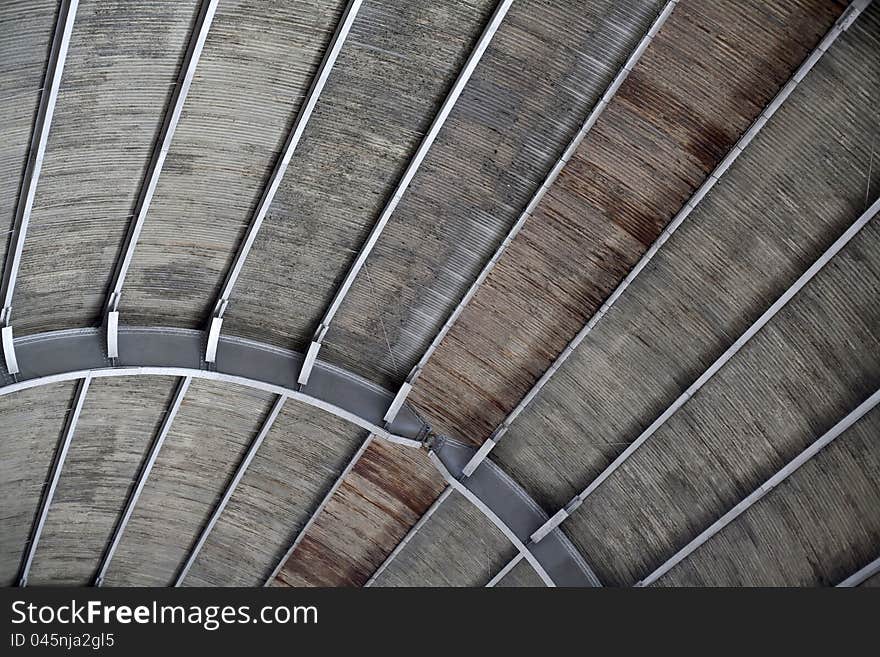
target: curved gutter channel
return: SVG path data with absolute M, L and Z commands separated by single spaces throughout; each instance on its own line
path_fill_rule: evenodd
M 296 379 L 305 357 L 300 353 L 249 340 L 231 337 L 220 337 L 216 363 L 210 365 L 203 360 L 205 336 L 204 331 L 159 327 L 119 328 L 119 358 L 110 359 L 107 355 L 103 331 L 96 328 L 64 330 L 22 337 L 14 340 L 14 352 L 19 368 L 18 374 L 10 374 L 0 363 L 0 395 L 56 382 L 92 377 L 147 375 L 166 375 L 207 379 L 228 382 L 263 390 L 314 406 L 355 424 L 386 440 L 416 448 L 422 447 L 428 435 L 429 427 L 410 406 L 403 407 L 393 422 L 386 425 L 382 420 L 393 399 L 393 393 L 344 369 L 322 362 L 317 363 L 307 386 L 299 386 Z

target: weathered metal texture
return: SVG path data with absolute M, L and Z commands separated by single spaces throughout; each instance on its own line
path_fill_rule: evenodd
M 33 129 L 59 4 L 57 0 L 6 0 L 0 4 L 0 22 L 3 26 L 0 37 L 0 124 L 4 127 L 0 136 L 0 230 L 5 234 L 0 243 L 3 249 L 0 253 L 0 272 L 4 268 L 20 190 Z
M 247 446 L 256 433 L 270 405 L 271 395 L 264 392 L 194 379 L 185 397 L 108 570 L 104 585 L 164 586 L 171 583 Z
M 28 578 L 28 585 L 65 585 L 84 586 L 91 582 L 142 461 L 167 407 L 175 381 L 168 377 L 122 377 L 94 380 L 90 385 L 62 471 Z M 19 394 L 47 393 L 46 388 Z
M 544 587 L 545 585 L 529 563 L 525 560 L 521 560 L 518 564 L 496 583 L 494 586 L 499 587 L 523 588 L 528 587 Z
M 126 280 L 119 307 L 124 323 L 199 327 L 203 326 L 257 202 L 346 2 L 340 0 L 278 2 L 274 0 L 223 0 L 217 10 L 169 153 Z
M 364 431 L 324 412 L 292 401 L 287 401 L 182 584 L 189 586 L 261 586 L 366 436 Z
M 324 311 L 405 168 L 495 6 L 497 0 L 458 0 L 442 3 L 420 3 L 407 0 L 384 0 L 364 3 L 258 237 L 225 315 L 224 331 L 299 349 L 307 345 Z M 345 351 L 361 351 L 363 344 Z
M 453 493 L 375 581 L 374 586 L 483 586 L 493 574 L 515 555 L 516 550 L 510 542 L 479 510 L 460 494 Z
M 427 365 L 410 398 L 442 432 L 482 442 L 518 402 L 634 264 L 839 15 L 843 6 L 822 0 L 792 2 L 724 1 L 709 3 L 684 0 L 680 2 L 545 197 Z
M 864 207 L 871 148 L 870 134 L 878 129 L 875 98 L 880 97 L 880 62 L 868 54 L 880 48 L 878 12 L 872 8 L 844 33 L 772 119 L 614 306 L 499 442 L 493 456 L 548 509 L 559 509 L 596 477 L 730 345 L 860 215 Z M 873 167 L 871 189 L 875 195 L 880 187 L 880 169 Z
M 880 420 L 880 409 L 875 409 L 803 466 L 758 503 L 656 582 L 656 586 L 827 586 L 836 584 L 876 556 L 880 547 Z
M 433 338 L 514 222 L 662 5 L 658 0 L 602 1 L 588 4 L 571 0 L 553 3 L 525 0 L 513 4 L 434 145 L 343 304 L 328 337 L 322 356 L 388 385 L 399 385 Z
M 444 489 L 445 482 L 430 463 L 424 452 L 378 441 L 373 441 L 345 478 L 300 544 L 281 569 L 272 585 L 277 586 L 362 586 Z
M 61 383 L 7 397 L 0 397 L 0 498 L 2 502 L 0 509 L 0 586 L 10 586 L 15 582 L 29 538 L 41 497 L 74 393 L 75 383 Z
M 602 585 L 589 565 L 565 535 L 556 527 L 539 543 L 530 542 L 529 537 L 548 521 L 548 515 L 523 489 L 492 461 L 483 461 L 468 478 L 463 476 L 463 468 L 472 458 L 476 450 L 471 445 L 444 438 L 435 441 L 430 456 L 434 464 L 454 489 L 469 499 L 511 542 L 548 586 L 598 587 Z
M 146 4 L 115 0 L 80 0 L 25 245 L 13 301 L 13 321 L 18 334 L 98 324 L 119 249 L 125 235 L 188 36 L 197 3 L 193 0 L 162 0 Z
M 308 385 L 299 390 L 295 379 L 304 357 L 298 353 L 237 338 L 220 337 L 217 365 L 209 370 L 201 360 L 204 349 L 204 332 L 194 330 L 140 327 L 119 329 L 120 357 L 112 361 L 106 357 L 101 329 L 79 329 L 38 334 L 15 339 L 15 348 L 20 364 L 20 373 L 15 377 L 5 374 L 0 367 L 0 396 L 58 381 L 81 378 L 87 375 L 97 377 L 147 374 L 201 378 L 243 385 L 288 397 L 318 407 L 366 429 L 384 439 L 419 447 L 428 430 L 423 420 L 408 407 L 404 407 L 390 426 L 383 426 L 382 417 L 392 398 L 390 392 L 341 369 L 319 362 Z
M 758 334 L 714 378 L 647 441 L 566 521 L 562 528 L 589 559 L 604 582 L 629 585 L 648 573 L 753 490 L 880 387 L 880 308 L 880 223 L 874 220 Z

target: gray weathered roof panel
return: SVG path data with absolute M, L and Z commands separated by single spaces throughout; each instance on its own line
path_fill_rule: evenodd
M 75 384 L 67 382 L 26 391 L 10 396 L 0 397 L 0 495 L 2 502 L 0 514 L 0 586 L 10 586 L 15 582 L 26 545 L 29 539 L 35 516 L 74 393 Z
M 262 585 L 367 435 L 362 429 L 317 409 L 288 400 L 272 427 L 184 581 L 186 586 L 257 586 Z
M 419 3 L 408 0 L 380 0 L 363 4 L 259 235 L 229 304 L 223 331 L 296 349 L 306 346 L 323 313 L 417 147 L 496 4 L 495 0 L 459 0 L 442 3 Z
M 0 230 L 6 235 L 1 239 L 0 266 L 5 265 L 9 239 L 13 226 L 17 203 L 27 158 L 44 76 L 58 8 L 58 0 L 5 0 L 0 6 L 0 23 L 4 28 L 0 33 L 0 103 L 0 124 L 3 128 L 0 138 Z
M 738 160 L 690 216 L 522 415 L 517 418 L 493 455 L 547 508 L 558 509 L 582 489 L 727 348 L 864 209 L 871 143 L 862 137 L 876 124 L 876 110 L 870 95 L 880 96 L 880 61 L 865 56 L 879 47 L 880 22 L 876 11 L 864 16 L 840 38 Z M 880 169 L 875 167 L 871 189 L 880 189 Z
M 84 586 L 90 584 L 148 449 L 168 406 L 176 381 L 173 377 L 113 377 L 93 380 L 90 385 L 39 542 L 28 580 L 29 585 L 63 585 Z
M 569 0 L 551 3 L 528 0 L 514 3 L 423 165 L 381 237 L 329 332 L 322 356 L 390 386 L 400 384 L 507 233 L 664 3 L 658 0 L 607 1 L 586 3 Z
M 743 515 L 656 583 L 661 586 L 834 586 L 876 556 L 880 548 L 880 451 L 880 409 L 875 409 Z
M 131 324 L 162 325 L 202 328 L 257 202 L 345 4 L 342 0 L 278 2 L 274 0 L 227 0 L 220 3 L 211 28 L 129 272 L 119 308 L 124 322 Z
M 17 335 L 99 324 L 99 320 L 121 245 L 125 236 L 186 45 L 197 2 L 193 0 L 160 0 L 146 4 L 114 0 L 81 0 L 78 8 L 15 290 L 13 318 Z

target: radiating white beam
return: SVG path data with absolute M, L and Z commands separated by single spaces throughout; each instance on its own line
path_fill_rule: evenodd
M 241 461 L 233 477 L 215 508 L 209 520 L 201 532 L 185 563 L 178 574 L 174 584 L 175 587 L 180 587 L 199 554 L 214 527 L 218 521 L 260 447 L 271 429 L 287 398 L 282 395 L 278 397 L 256 436 L 251 443 L 245 455 Z
M 0 324 L 7 325 L 11 324 L 12 301 L 22 254 L 53 117 L 79 0 L 61 0 L 43 84 L 43 88 L 35 121 L 24 174 L 19 193 L 13 228 L 2 281 Z
M 440 495 L 415 524 L 398 544 L 391 553 L 367 581 L 364 586 L 371 587 L 375 581 L 393 561 L 418 532 L 427 522 L 454 490 L 452 486 L 447 486 Z
M 836 587 L 857 587 L 867 580 L 880 572 L 880 556 L 839 583 Z
M 308 531 L 323 511 L 325 507 L 364 452 L 369 446 L 374 438 L 374 434 L 371 433 L 354 455 L 315 509 L 306 523 L 298 533 L 291 545 L 282 557 L 265 582 L 263 586 L 269 586 L 293 553 L 305 537 Z
M 486 587 L 494 587 L 510 572 L 520 563 L 524 557 L 522 553 L 518 553 L 493 577 L 492 577 L 486 585 Z
M 728 362 L 808 284 L 859 232 L 880 210 L 880 197 L 791 285 L 748 329 L 717 359 L 607 467 L 582 491 L 532 535 L 532 541 L 539 541 L 568 517 L 590 495 L 619 468 Z
M 60 444 L 56 451 L 48 483 L 42 493 L 39 508 L 29 542 L 26 548 L 24 559 L 18 581 L 20 587 L 26 586 L 31 566 L 41 535 L 62 471 L 65 460 L 72 440 L 91 380 L 90 375 L 80 380 L 75 396 L 75 403 L 68 415 Z
M 203 0 L 190 39 L 176 83 L 173 88 L 167 111 L 152 154 L 147 166 L 146 173 L 135 208 L 134 217 L 130 224 L 121 256 L 116 265 L 106 304 L 106 312 L 117 311 L 125 280 L 169 150 L 205 44 L 207 36 L 212 24 L 219 0 Z
M 685 220 L 780 107 L 840 34 L 848 28 L 865 7 L 869 4 L 871 0 L 855 0 L 831 28 L 811 55 L 806 58 L 786 85 L 779 91 L 737 143 L 670 222 L 629 273 L 539 379 L 533 387 L 495 430 L 490 437 L 489 448 L 474 456 L 464 469 L 464 475 L 469 476 L 502 438 L 513 422 L 538 394 L 648 264 L 660 249 Z
M 233 290 L 270 206 L 274 199 L 294 153 L 317 104 L 345 42 L 350 32 L 363 0 L 349 0 L 334 34 L 301 105 L 285 145 L 254 212 L 244 239 L 227 274 L 213 309 L 213 319 L 217 320 L 223 317 Z M 209 352 L 206 358 L 206 362 L 214 362 L 214 354 Z M 219 336 L 219 324 L 216 330 Z
M 669 0 L 657 17 L 591 111 L 587 118 L 539 187 L 500 245 L 450 315 L 418 362 L 412 369 L 396 395 L 384 418 L 386 422 L 392 422 L 428 361 L 497 264 L 509 246 L 555 182 L 559 175 L 607 106 L 623 82 L 635 66 L 654 37 L 668 18 L 679 0 Z
M 299 382 L 302 386 L 307 383 L 315 359 L 333 319 L 353 283 L 374 247 L 392 214 L 395 210 L 441 130 L 445 122 L 476 68 L 512 4 L 513 0 L 501 0 L 458 76 L 398 183 L 394 192 L 384 208 L 325 312 L 313 338 L 314 357 L 304 363 L 299 376 Z
M 694 552 L 790 476 L 803 465 L 857 422 L 880 403 L 880 388 L 867 399 L 776 473 L 740 502 L 713 523 L 649 575 L 640 581 L 636 586 L 649 586 Z
M 191 382 L 191 377 L 187 376 L 180 380 L 171 403 L 160 428 L 150 448 L 148 455 L 139 472 L 136 484 L 129 496 L 123 513 L 118 522 L 100 563 L 94 582 L 94 586 L 102 586 L 108 569 L 136 505 L 172 425 Z

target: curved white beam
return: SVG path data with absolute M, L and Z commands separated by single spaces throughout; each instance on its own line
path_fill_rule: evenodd
M 430 453 L 431 460 L 453 489 L 466 497 L 508 538 L 548 586 L 596 587 L 601 585 L 595 574 L 561 530 L 555 530 L 541 543 L 529 542 L 529 535 L 546 520 L 547 515 L 535 501 L 509 476 L 491 461 L 484 462 L 471 477 L 463 478 L 462 469 L 474 452 L 474 448 L 455 441 L 441 438 L 437 440 Z
M 409 446 L 420 447 L 428 432 L 428 427 L 416 413 L 407 407 L 390 427 L 382 427 L 382 415 L 393 397 L 390 392 L 356 375 L 325 363 L 319 363 L 308 386 L 301 389 L 297 386 L 296 375 L 303 358 L 299 353 L 243 339 L 226 337 L 220 339 L 216 366 L 209 369 L 201 360 L 205 338 L 202 331 L 167 328 L 141 328 L 128 327 L 119 330 L 119 358 L 111 359 L 106 356 L 101 331 L 97 329 L 78 329 L 40 334 L 16 339 L 15 346 L 20 368 L 18 375 L 13 376 L 0 370 L 0 395 L 55 382 L 92 376 L 163 375 L 199 378 L 235 383 L 285 396 L 322 409 L 368 430 L 380 438 Z
M 308 381 L 313 365 L 334 317 L 396 208 L 441 130 L 445 122 L 476 68 L 512 4 L 513 0 L 501 0 L 464 65 L 428 130 L 406 168 L 394 191 L 360 250 L 344 279 L 336 291 L 315 332 L 298 378 L 300 384 L 305 385 Z

